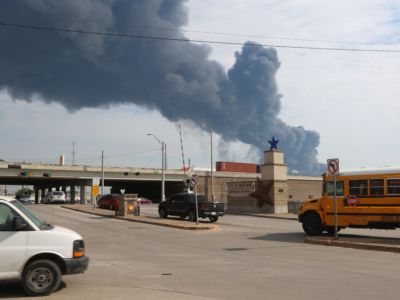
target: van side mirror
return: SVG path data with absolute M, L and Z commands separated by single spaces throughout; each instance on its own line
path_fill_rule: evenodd
M 26 229 L 27 228 L 27 224 L 25 220 L 20 216 L 15 216 L 12 222 L 12 227 L 13 231 L 22 231 Z

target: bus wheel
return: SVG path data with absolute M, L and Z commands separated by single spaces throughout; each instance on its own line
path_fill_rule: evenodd
M 320 216 L 316 213 L 313 212 L 308 214 L 304 217 L 302 224 L 304 232 L 308 235 L 313 236 L 319 235 L 323 232 L 323 227 L 322 222 Z
M 335 232 L 335 227 L 333 226 L 327 226 L 326 225 L 325 230 L 329 235 L 333 235 Z M 339 226 L 337 229 L 337 231 L 338 233 L 341 229 Z

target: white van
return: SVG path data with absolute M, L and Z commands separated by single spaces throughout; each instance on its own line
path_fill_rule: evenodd
M 43 197 L 42 203 L 53 204 L 57 203 L 61 204 L 65 204 L 66 203 L 66 199 L 65 194 L 63 191 L 49 191 L 44 198 Z
M 65 228 L 49 225 L 31 212 L 28 208 L 16 200 L 5 196 L 0 196 L 0 280 L 21 279 L 22 286 L 29 295 L 38 296 L 48 295 L 57 289 L 61 281 L 61 276 L 63 275 L 83 273 L 88 268 L 89 259 L 85 254 L 84 242 L 81 236 L 75 232 Z

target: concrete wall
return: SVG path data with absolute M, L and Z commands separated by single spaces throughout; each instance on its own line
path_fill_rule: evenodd
M 308 200 L 321 197 L 322 193 L 322 177 L 289 176 L 287 182 L 288 212 L 296 213 L 301 203 Z M 253 212 L 255 213 L 260 212 L 273 213 L 273 207 L 267 204 L 260 207 L 257 202 L 257 200 L 249 195 L 252 192 L 254 192 L 255 180 L 251 181 L 242 181 L 231 184 L 227 183 L 227 204 L 228 210 L 234 211 Z M 283 188 L 278 184 L 273 188 L 278 190 L 275 194 L 279 194 L 279 188 Z

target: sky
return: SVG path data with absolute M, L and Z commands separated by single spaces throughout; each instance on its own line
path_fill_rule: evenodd
M 318 162 L 325 164 L 328 158 L 340 158 L 340 168 L 400 166 L 399 143 L 396 138 L 400 122 L 398 117 L 400 93 L 398 86 L 400 63 L 400 1 L 310 1 L 210 0 L 174 1 L 151 0 L 165 9 L 163 20 L 168 19 L 179 31 L 174 37 L 186 37 L 193 40 L 229 42 L 233 45 L 206 43 L 182 46 L 182 42 L 172 42 L 157 52 L 147 44 L 144 51 L 154 55 L 157 65 L 137 75 L 136 70 L 126 70 L 116 55 L 106 64 L 103 59 L 109 51 L 108 41 L 59 33 L 59 40 L 42 33 L 29 32 L 30 42 L 48 52 L 45 57 L 35 56 L 35 61 L 25 61 L 18 56 L 24 49 L 0 53 L 0 65 L 6 66 L 0 77 L 0 135 L 3 141 L 0 153 L 0 158 L 10 161 L 57 163 L 60 155 L 65 154 L 67 164 L 72 163 L 73 143 L 75 164 L 100 165 L 101 150 L 105 155 L 105 164 L 109 166 L 156 167 L 161 166 L 161 151 L 157 140 L 146 134 L 151 133 L 167 143 L 168 168 L 182 168 L 182 155 L 178 121 L 181 125 L 184 158 L 197 168 L 210 168 L 210 130 L 214 131 L 213 161 L 235 161 L 259 163 L 262 155 L 261 149 L 269 149 L 268 141 L 273 133 L 296 159 L 305 162 L 300 166 L 293 162 L 293 166 L 302 168 L 309 158 L 300 154 L 309 150 Z M 14 16 L 16 6 L 10 5 L 8 10 L 0 8 L 0 22 L 17 21 L 32 25 L 107 31 L 115 20 L 104 7 L 95 4 L 77 8 L 78 2 L 69 0 L 73 5 L 64 10 L 65 19 L 56 20 L 57 11 L 45 0 L 33 0 L 19 5 L 28 5 L 27 13 L 48 15 L 37 24 L 23 15 Z M 109 75 L 124 69 L 124 76 L 131 76 L 135 91 L 119 85 L 110 85 L 112 89 L 100 88 L 95 101 L 82 104 L 91 89 L 80 87 L 79 83 L 96 86 L 100 83 L 107 87 L 108 76 L 92 82 L 82 81 L 79 76 L 65 77 L 51 69 L 51 63 L 60 64 L 56 42 L 69 51 L 70 43 L 75 43 L 81 54 L 92 54 L 92 65 L 98 66 L 97 73 L 106 67 Z M 177 77 L 170 77 L 169 85 L 156 94 L 157 85 L 141 90 L 141 78 L 152 78 L 152 70 L 157 74 L 172 67 L 157 57 L 168 57 L 171 65 L 182 58 L 191 68 L 180 72 L 182 76 L 201 83 L 200 87 L 184 86 L 194 90 L 190 101 L 183 103 L 173 102 L 184 94 L 177 85 Z M 275 52 L 267 47 L 254 50 L 242 46 L 248 41 L 264 45 L 359 49 L 387 49 L 399 52 L 336 51 L 275 47 Z M 61 78 L 49 87 L 42 83 L 35 85 L 27 79 L 33 69 L 46 73 L 49 83 L 56 77 Z M 17 42 L 21 41 L 20 32 L 0 28 L 0 40 L 9 44 L 10 31 Z M 214 100 L 215 94 L 205 92 L 235 84 L 235 91 Z M 227 103 L 230 98 L 239 98 L 240 112 L 232 111 Z M 249 107 L 257 111 L 246 110 L 246 99 L 241 100 L 241 89 L 251 94 Z M 244 74 L 256 69 L 250 83 L 240 84 Z M 166 35 L 157 26 L 167 27 L 164 23 L 154 23 L 153 34 Z M 277 113 L 267 118 L 256 110 L 260 108 Z M 134 21 L 120 28 L 130 32 L 135 25 Z M 133 9 L 126 19 L 141 19 Z M 215 108 L 211 100 L 224 103 L 223 109 Z M 260 127 L 255 138 L 252 129 L 256 124 Z M 132 93 L 140 100 L 130 101 L 128 94 Z M 104 0 L 103 4 L 122 2 L 118 0 Z M 154 98 L 153 102 L 145 102 L 146 94 Z M 256 68 L 259 63 L 264 65 L 262 71 Z M 113 41 L 113 46 L 127 42 Z M 286 130 L 269 130 L 275 126 Z M 140 59 L 131 58 L 140 66 Z M 178 113 L 170 108 L 181 107 Z M 264 102 L 258 100 L 263 97 L 270 99 Z M 286 153 L 286 160 L 294 159 Z M 157 102 L 157 96 L 166 102 Z M 79 70 L 85 76 L 86 69 Z M 263 122 L 258 125 L 258 116 Z

